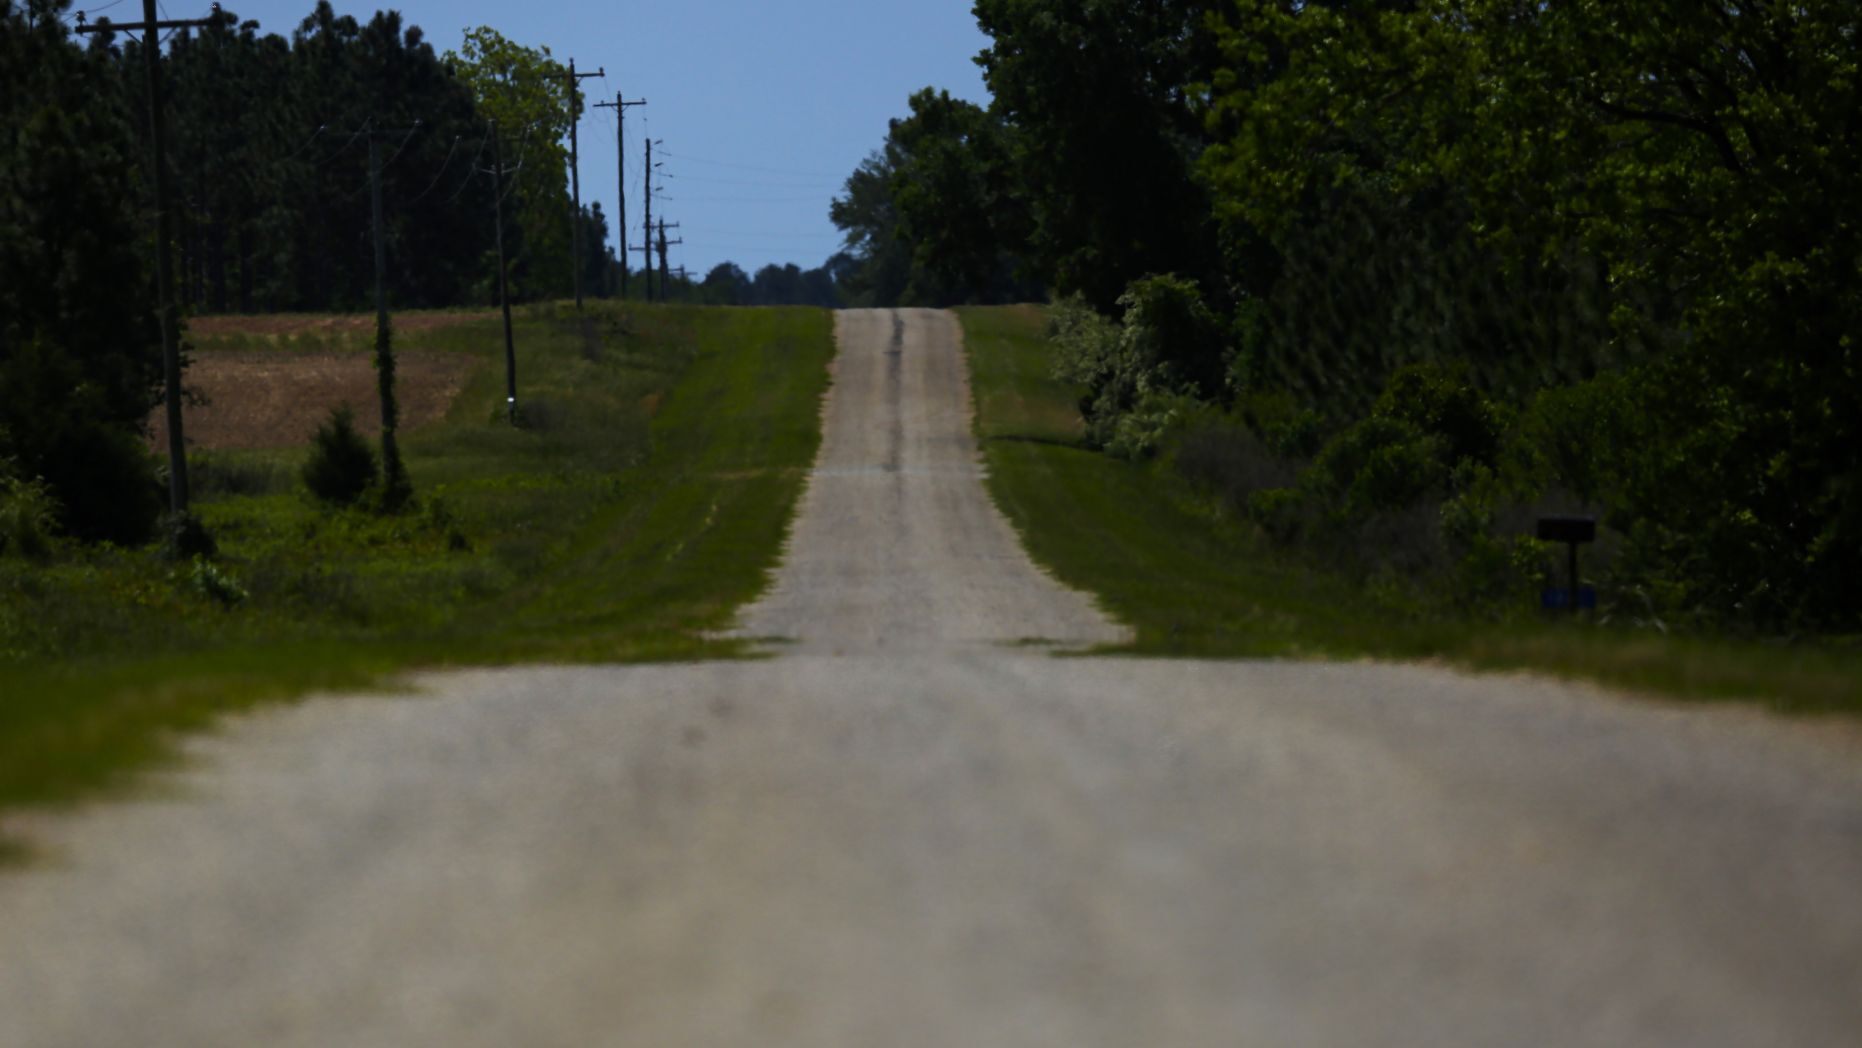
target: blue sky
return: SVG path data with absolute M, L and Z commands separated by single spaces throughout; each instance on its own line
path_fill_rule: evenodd
M 641 141 L 647 133 L 664 142 L 666 200 L 654 213 L 682 223 L 685 243 L 670 256 L 699 276 L 727 258 L 751 272 L 771 261 L 816 267 L 839 247 L 838 233 L 826 217 L 829 202 L 858 162 L 883 142 L 888 119 L 903 114 L 909 93 L 929 85 L 982 104 L 988 97 L 973 58 L 987 43 L 970 13 L 970 0 L 670 0 L 597 3 L 493 3 L 486 0 L 407 0 L 393 5 L 335 1 L 337 12 L 366 20 L 379 6 L 397 9 L 441 51 L 457 48 L 465 27 L 486 24 L 525 46 L 547 47 L 559 61 L 575 58 L 579 71 L 606 67 L 607 78 L 582 81 L 590 100 L 612 100 L 617 90 L 650 103 L 627 111 L 628 214 L 639 242 Z M 580 128 L 583 203 L 598 199 L 612 222 L 616 192 L 615 126 L 611 110 L 590 110 Z M 223 7 L 285 37 L 314 8 L 314 0 L 225 0 Z M 161 0 L 171 18 L 206 13 L 207 2 Z M 79 0 L 78 9 L 96 9 L 99 0 Z

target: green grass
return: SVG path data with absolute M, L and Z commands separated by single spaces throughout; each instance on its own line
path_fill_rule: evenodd
M 1372 590 L 1273 548 L 1248 524 L 1220 519 L 1159 471 L 1083 449 L 1075 389 L 1051 378 L 1043 311 L 1036 306 L 961 309 L 973 379 L 977 430 L 988 468 L 990 490 L 1035 559 L 1068 584 L 1097 595 L 1106 609 L 1134 629 L 1135 640 L 1118 651 L 1158 655 L 1435 659 L 1470 668 L 1548 672 L 1672 697 L 1750 699 L 1781 710 L 1862 712 L 1862 651 L 1834 644 L 1771 644 L 1722 637 L 1679 636 L 1566 622 L 1487 623 L 1426 606 L 1401 593 Z
M 319 507 L 295 480 L 304 450 L 211 454 L 197 460 L 198 510 L 221 545 L 212 569 L 248 595 L 229 606 L 193 565 L 166 563 L 152 550 L 62 548 L 49 565 L 0 559 L 0 807 L 63 801 L 119 782 L 169 755 L 176 733 L 202 728 L 223 713 L 323 689 L 358 688 L 410 668 L 525 661 L 688 659 L 742 654 L 742 644 L 709 637 L 766 584 L 819 440 L 818 407 L 832 350 L 832 317 L 822 310 L 591 306 L 588 322 L 553 306 L 528 309 L 517 329 L 520 395 L 528 427 L 503 423 L 502 338 L 495 316 L 399 338 L 398 348 L 467 352 L 483 359 L 442 425 L 404 436 L 403 448 L 419 501 L 413 512 L 391 517 Z

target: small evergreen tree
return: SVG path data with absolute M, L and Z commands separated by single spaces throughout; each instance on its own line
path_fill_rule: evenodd
M 337 506 L 353 506 L 378 479 L 379 469 L 375 452 L 355 429 L 352 409 L 346 403 L 332 411 L 328 420 L 319 426 L 313 439 L 311 454 L 302 471 L 303 480 L 313 495 L 322 502 Z

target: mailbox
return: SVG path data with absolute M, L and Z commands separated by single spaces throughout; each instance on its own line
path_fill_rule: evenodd
M 1539 518 L 1537 538 L 1544 541 L 1578 544 L 1594 542 L 1596 535 L 1596 519 L 1591 517 L 1556 516 Z
M 1562 591 L 1554 589 L 1546 590 L 1542 598 L 1545 607 L 1569 610 L 1573 615 L 1582 609 L 1596 607 L 1595 591 L 1580 585 L 1578 565 L 1578 545 L 1595 542 L 1597 521 L 1593 517 L 1553 516 L 1538 519 L 1537 536 L 1541 541 L 1565 543 L 1568 547 L 1568 589 Z

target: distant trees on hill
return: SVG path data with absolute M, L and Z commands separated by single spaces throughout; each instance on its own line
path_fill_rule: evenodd
M 804 271 L 794 264 L 763 266 L 753 278 L 734 263 L 728 261 L 715 266 L 694 289 L 696 300 L 710 304 L 749 306 L 754 305 L 805 305 L 835 308 L 844 304 L 843 292 L 836 279 L 843 256 L 837 256 L 822 267 Z

